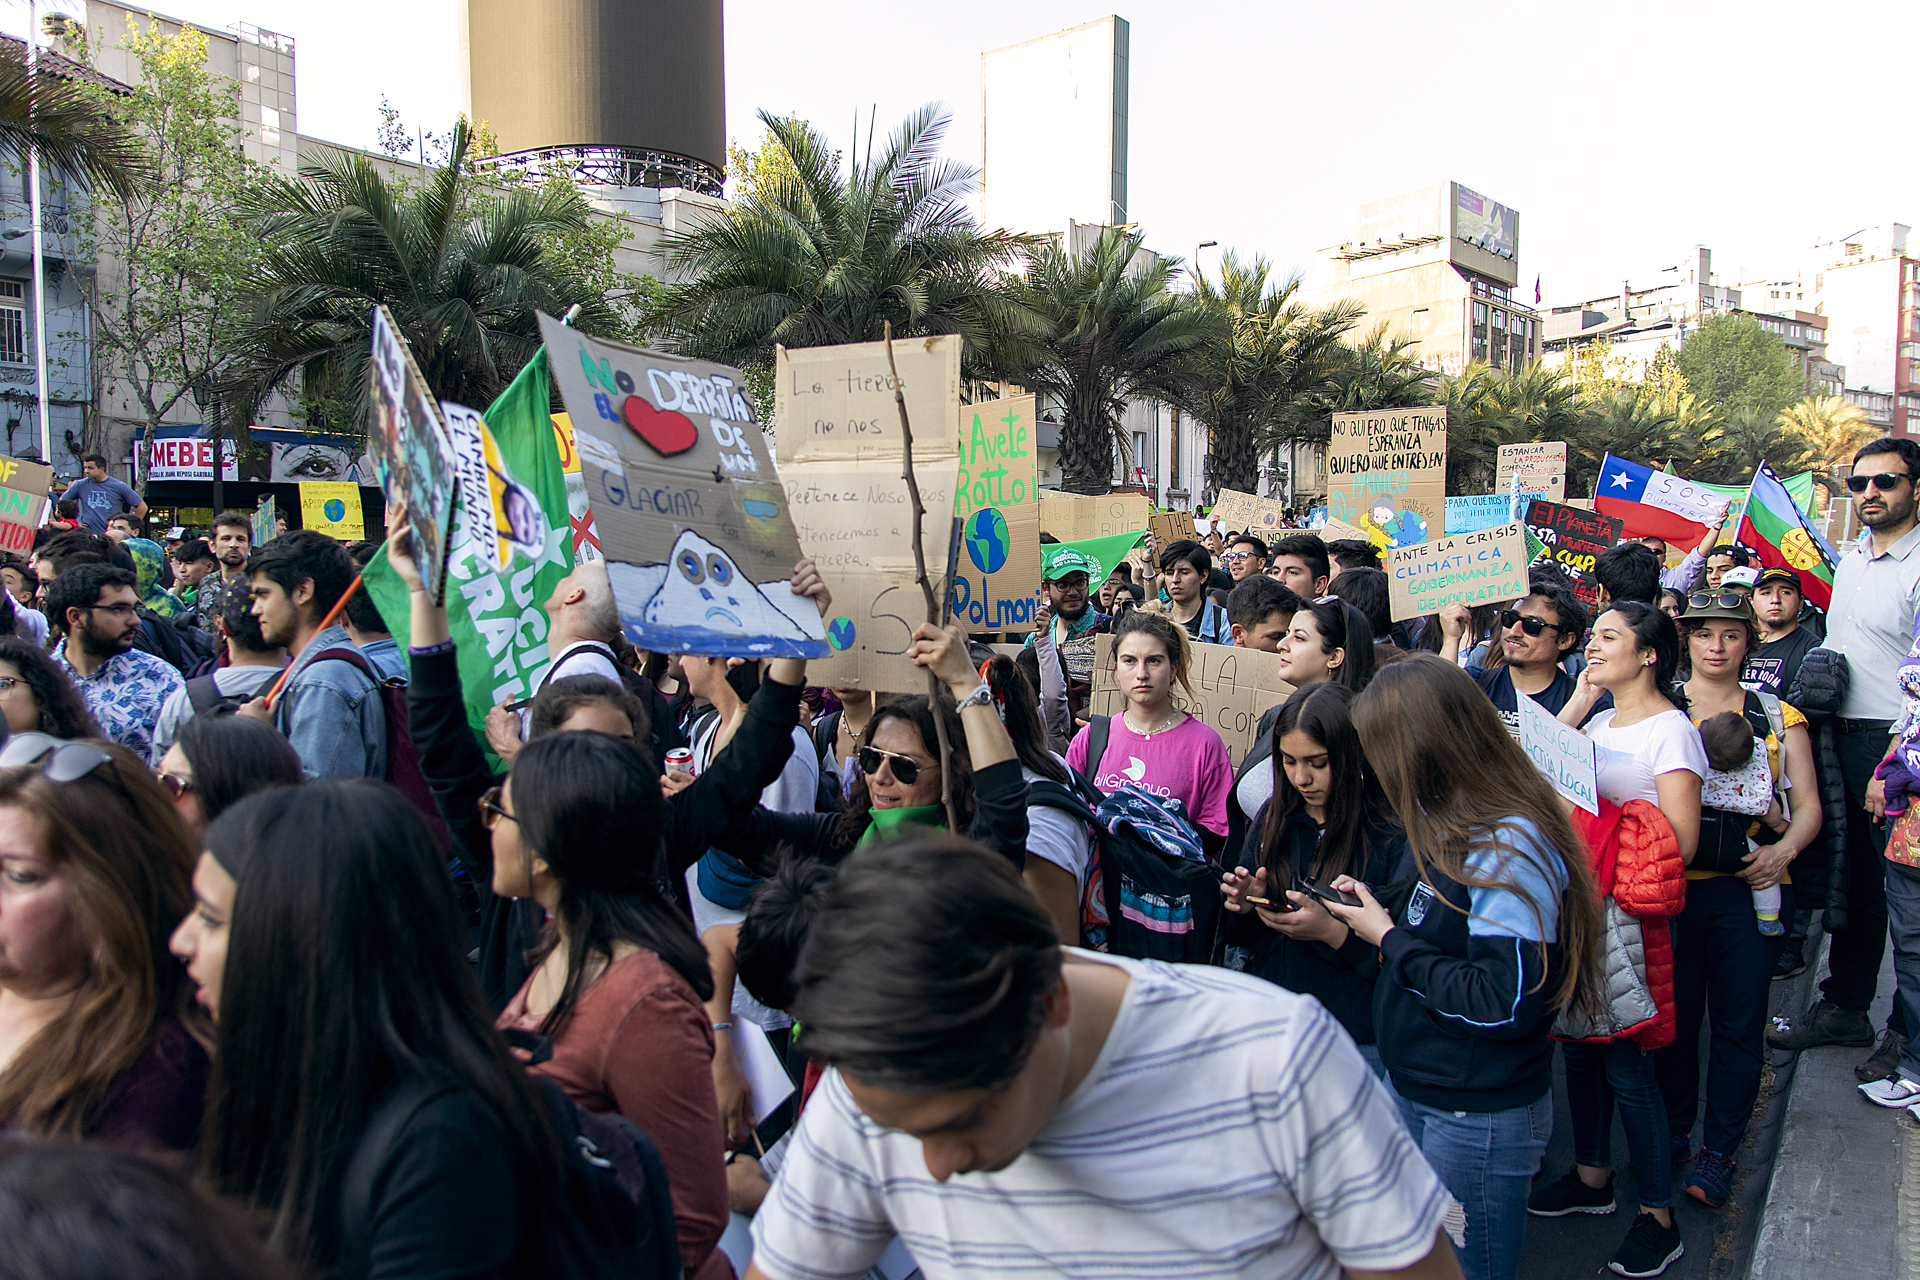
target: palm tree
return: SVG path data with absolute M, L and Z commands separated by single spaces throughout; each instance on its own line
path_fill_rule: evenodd
M 1223 331 L 1222 340 L 1195 348 L 1189 361 L 1190 379 L 1169 397 L 1174 405 L 1210 427 L 1207 482 L 1215 493 L 1222 487 L 1258 493 L 1260 442 L 1303 394 L 1328 386 L 1343 364 L 1341 338 L 1356 325 L 1364 309 L 1350 300 L 1313 310 L 1297 300 L 1298 276 L 1270 286 L 1270 263 L 1262 256 L 1244 265 L 1230 251 L 1222 257 L 1219 286 L 1201 276 L 1196 279 L 1197 304 L 1217 312 Z
M 1714 420 L 1711 414 L 1689 393 L 1663 394 L 1645 386 L 1630 384 L 1617 388 L 1604 398 L 1584 404 L 1579 427 L 1569 440 L 1569 493 L 1578 488 L 1590 493 L 1607 453 L 1654 463 L 1661 459 L 1691 462 L 1699 449 L 1699 443 Z
M 0 152 L 24 170 L 31 150 L 37 150 L 41 163 L 78 184 L 95 182 L 130 200 L 141 182 L 152 176 L 152 168 L 138 139 L 109 110 L 98 93 L 47 67 L 58 55 L 44 54 L 36 84 L 22 58 L 8 49 L 0 54 Z
M 1189 392 L 1192 375 L 1188 354 L 1207 343 L 1226 340 L 1226 325 L 1217 310 L 1196 304 L 1191 295 L 1169 293 L 1167 283 L 1178 260 L 1140 252 L 1141 234 L 1107 226 L 1087 251 L 1073 255 L 1049 240 L 1032 251 L 1026 273 L 1009 284 L 1010 300 L 1036 319 L 1039 327 L 1018 345 L 1016 377 L 1025 386 L 1063 404 L 1065 415 L 1058 452 L 1066 491 L 1084 493 L 1106 492 L 1111 482 L 1115 431 L 1125 402 L 1147 397 L 1171 403 Z
M 591 212 L 576 190 L 562 182 L 503 190 L 483 185 L 466 161 L 474 134 L 464 119 L 456 125 L 448 160 L 418 191 L 390 185 L 362 155 L 346 155 L 301 167 L 298 179 L 270 178 L 251 209 L 252 225 L 266 250 L 258 289 L 242 303 L 235 363 L 223 389 L 230 406 L 245 414 L 298 374 L 307 402 L 335 424 L 365 421 L 371 317 L 375 304 L 387 304 L 435 394 L 470 405 L 488 405 L 541 346 L 536 311 L 562 315 L 578 303 L 577 328 L 607 334 L 620 327 L 615 306 L 547 247 L 548 240 L 587 228 Z
M 958 333 L 965 339 L 964 377 L 1005 377 L 1007 349 L 1031 324 L 1007 298 L 1001 284 L 1033 240 L 1001 230 L 983 234 L 964 202 L 978 182 L 978 170 L 938 158 L 948 118 L 931 105 L 919 109 L 895 130 L 880 153 L 854 162 L 845 172 L 822 136 L 802 121 L 759 113 L 785 162 L 768 164 L 770 180 L 756 183 L 728 213 L 663 239 L 660 250 L 670 271 L 685 282 L 667 289 L 643 320 L 684 353 L 750 368 L 770 363 L 774 346 L 803 347 L 879 340 L 888 321 L 901 337 Z
M 1859 447 L 1880 433 L 1868 420 L 1864 410 L 1839 396 L 1810 396 L 1788 407 L 1781 415 L 1781 424 L 1793 429 L 1806 440 L 1825 465 L 1822 470 L 1849 463 Z
M 1383 322 L 1368 332 L 1357 345 L 1343 341 L 1337 346 L 1335 368 L 1324 384 L 1300 396 L 1278 413 L 1257 441 L 1257 450 L 1277 468 L 1280 450 L 1302 442 L 1323 447 L 1331 436 L 1331 418 L 1334 413 L 1426 406 L 1434 402 L 1434 375 L 1412 355 L 1417 340 L 1388 336 L 1388 325 Z
M 1579 431 L 1583 418 L 1576 405 L 1577 390 L 1572 380 L 1563 372 L 1534 361 L 1502 371 L 1485 364 L 1471 364 L 1460 377 L 1441 380 L 1439 397 L 1448 404 L 1448 489 L 1456 494 L 1488 492 L 1497 474 L 1499 446 L 1522 442 L 1567 441 Z
M 1741 407 L 1728 414 L 1706 438 L 1704 451 L 1691 477 L 1712 483 L 1741 484 L 1751 479 L 1761 462 L 1769 462 L 1780 477 L 1820 467 L 1822 460 L 1815 447 L 1788 422 L 1785 414 L 1775 417 L 1753 407 Z

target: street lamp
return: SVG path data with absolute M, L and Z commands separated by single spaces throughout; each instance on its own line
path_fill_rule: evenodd
M 206 416 L 212 444 L 211 502 L 215 518 L 224 510 L 222 485 L 224 465 L 222 428 L 218 390 L 212 383 L 202 380 L 192 384 L 193 400 Z
M 1199 270 L 1199 259 L 1200 251 L 1210 247 L 1217 247 L 1218 242 L 1214 240 L 1207 240 L 1197 244 L 1193 262 L 1194 268 L 1195 286 L 1197 292 L 1200 275 Z

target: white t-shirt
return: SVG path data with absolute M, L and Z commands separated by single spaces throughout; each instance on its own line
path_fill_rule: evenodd
M 1342 1268 L 1385 1271 L 1408 1267 L 1428 1254 L 1453 1201 L 1408 1136 L 1398 1110 L 1343 1030 L 1318 1002 L 1254 978 L 1210 967 L 1141 962 L 1067 949 L 1069 957 L 1122 967 L 1131 978 L 1120 1011 L 1094 1066 L 1021 1157 L 1003 1171 L 959 1175 L 942 1185 L 929 1175 L 918 1139 L 877 1126 L 860 1112 L 836 1070 L 829 1070 L 804 1111 L 791 1155 L 753 1223 L 754 1261 L 772 1280 L 816 1280 L 861 1276 L 897 1235 L 929 1280 L 1045 1274 L 1081 1278 L 1259 1277 L 1263 1280 L 1334 1280 Z
M 1027 852 L 1037 855 L 1074 875 L 1077 887 L 1084 891 L 1090 862 L 1091 838 L 1087 823 L 1058 808 L 1031 803 L 1027 810 L 1029 825 Z M 1029 785 L 1043 780 L 1041 775 L 1023 766 L 1023 776 Z
M 558 660 L 550 663 L 542 675 L 533 685 L 533 692 L 537 693 L 557 680 L 575 676 L 598 676 L 622 686 L 619 669 L 613 659 L 610 648 L 593 642 L 580 642 L 564 651 Z M 530 732 L 530 710 L 522 709 L 520 715 L 522 741 L 526 740 Z
M 792 731 L 793 749 L 780 776 L 761 793 L 760 804 L 771 812 L 794 814 L 810 814 L 815 811 L 820 764 L 814 755 L 811 734 L 797 725 Z M 712 745 L 720 724 L 718 717 L 712 718 L 691 744 L 694 768 L 703 773 L 712 763 Z
M 1685 714 L 1677 709 L 1662 713 L 1625 728 L 1613 728 L 1615 710 L 1609 709 L 1595 716 L 1585 728 L 1595 745 L 1597 787 L 1602 798 L 1618 806 L 1637 798 L 1658 806 L 1657 775 L 1684 769 L 1704 778 L 1709 768 L 1699 732 Z

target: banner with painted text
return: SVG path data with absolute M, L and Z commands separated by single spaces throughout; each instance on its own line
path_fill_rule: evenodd
M 363 514 L 359 486 L 350 482 L 302 482 L 298 487 L 303 527 L 321 532 L 343 541 L 359 541 L 365 537 Z
M 1398 621 L 1435 614 L 1448 604 L 1459 603 L 1471 606 L 1525 597 L 1528 587 L 1525 529 L 1516 522 L 1500 526 L 1436 539 L 1410 547 L 1388 549 L 1385 558 L 1391 619 Z
M 1592 573 L 1598 555 L 1621 540 L 1622 522 L 1619 518 L 1566 505 L 1535 500 L 1528 504 L 1525 520 L 1528 531 L 1546 547 L 1545 557 L 1559 565 L 1572 580 L 1573 589 L 1592 614 L 1598 608 L 1597 582 Z
M 9 457 L 0 457 L 0 549 L 24 556 L 31 548 L 37 529 L 45 521 L 49 490 L 53 477 L 52 469 L 37 462 Z

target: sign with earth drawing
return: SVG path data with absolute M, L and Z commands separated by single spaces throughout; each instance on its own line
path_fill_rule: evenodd
M 1035 397 L 1027 395 L 961 406 L 957 444 L 959 464 L 955 493 L 955 514 L 960 521 L 963 544 L 951 586 L 951 615 L 968 631 L 1023 632 L 1031 630 L 1040 581 L 1040 514 L 1036 467 Z

